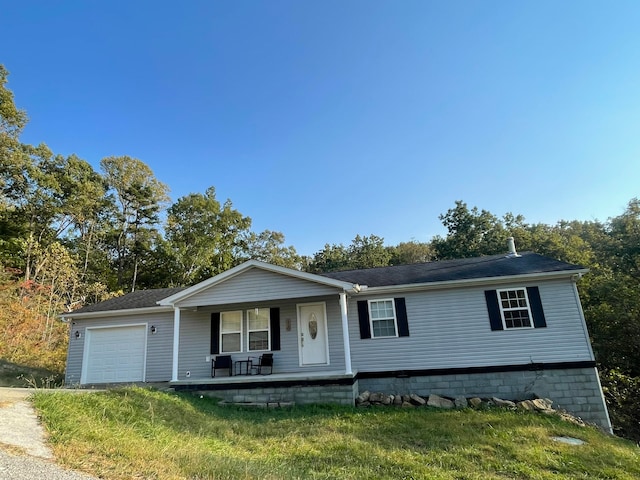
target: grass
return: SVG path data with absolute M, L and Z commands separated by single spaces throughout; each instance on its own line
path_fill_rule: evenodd
M 15 387 L 38 388 L 52 388 L 55 386 L 60 386 L 63 382 L 64 378 L 61 374 L 42 368 L 34 367 L 12 363 L 5 360 L 0 359 L 0 387 Z
M 38 391 L 34 396 L 34 402 L 48 430 L 55 454 L 62 464 L 108 479 L 480 479 L 640 479 L 640 450 L 630 442 L 603 434 L 594 428 L 579 427 L 552 416 L 499 410 L 476 410 L 438 411 L 426 408 L 412 409 L 374 408 L 368 409 L 332 406 L 311 406 L 277 410 L 255 410 L 218 406 L 214 400 L 191 395 L 166 393 L 140 388 L 128 388 L 87 395 L 71 395 L 58 392 Z M 586 441 L 586 445 L 572 446 L 550 440 L 551 436 L 570 436 Z

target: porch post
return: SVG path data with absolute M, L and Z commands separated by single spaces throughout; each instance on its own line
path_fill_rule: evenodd
M 173 352 L 172 375 L 172 381 L 178 381 L 178 367 L 179 345 L 180 323 L 180 309 L 174 306 L 174 322 L 173 345 Z
M 350 346 L 348 326 L 347 305 L 346 293 L 342 291 L 339 295 L 340 301 L 341 313 L 342 321 L 343 341 L 344 345 L 345 367 L 345 374 L 352 374 L 351 355 L 350 350 Z

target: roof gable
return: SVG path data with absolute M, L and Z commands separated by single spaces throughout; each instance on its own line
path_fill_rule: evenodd
M 228 282 L 253 270 L 258 270 L 275 274 L 281 278 L 293 279 L 321 286 L 329 287 L 333 289 L 337 288 L 343 290 L 348 290 L 353 289 L 354 285 L 350 282 L 339 279 L 334 279 L 274 265 L 254 260 L 250 260 L 240 265 L 175 294 L 158 302 L 161 305 L 190 305 L 193 303 L 199 303 L 203 300 L 191 300 L 191 297 L 202 295 L 207 296 L 204 292 Z M 262 291 L 269 286 L 262 284 Z M 270 298 L 274 299 L 277 297 L 273 296 Z M 264 299 L 264 295 L 259 299 Z M 281 296 L 278 298 L 286 298 Z

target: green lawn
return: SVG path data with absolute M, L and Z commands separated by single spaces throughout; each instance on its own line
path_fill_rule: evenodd
M 470 479 L 640 479 L 640 450 L 630 442 L 605 435 L 593 428 L 584 428 L 541 414 L 498 410 L 480 411 L 471 410 L 439 411 L 426 408 L 404 409 L 379 407 L 370 409 L 332 406 L 312 406 L 278 410 L 255 410 L 217 406 L 215 400 L 189 395 L 166 393 L 138 388 L 128 388 L 79 396 L 39 390 L 33 398 L 49 432 L 55 453 L 61 463 L 109 479 Z M 551 440 L 551 436 L 570 436 L 586 441 L 586 445 L 572 446 Z

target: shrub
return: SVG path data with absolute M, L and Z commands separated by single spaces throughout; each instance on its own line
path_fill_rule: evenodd
M 610 370 L 605 370 L 601 372 L 601 379 L 603 390 L 613 425 L 614 433 L 619 436 L 627 438 L 640 444 L 640 377 L 634 377 L 626 375 L 615 369 Z

